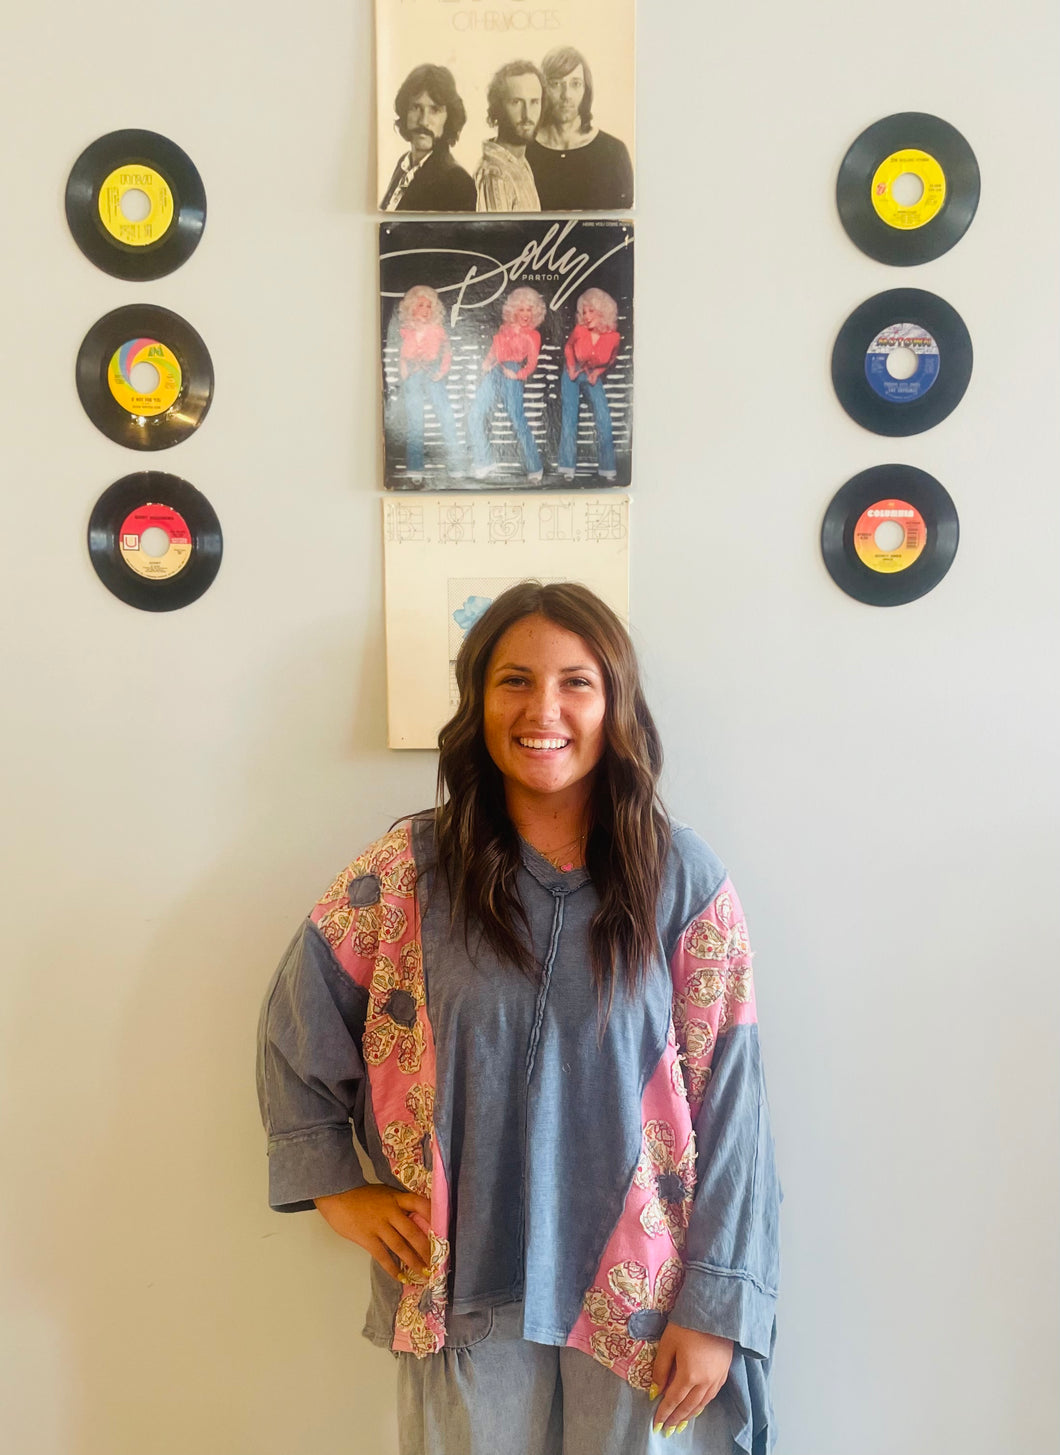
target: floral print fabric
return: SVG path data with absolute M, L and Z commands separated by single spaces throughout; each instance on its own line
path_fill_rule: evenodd
M 696 1192 L 696 1141 L 694 1125 L 701 1112 L 719 1038 L 738 1025 L 754 1023 L 755 1007 L 751 976 L 751 955 L 742 908 L 730 881 L 724 881 L 707 910 L 686 927 L 670 965 L 673 993 L 672 1023 L 664 1053 L 643 1097 L 643 1146 L 624 1208 L 567 1342 L 591 1353 L 637 1388 L 647 1388 L 665 1320 L 651 1318 L 672 1309 L 686 1275 L 682 1256 Z
M 450 1250 L 447 1234 L 448 1194 L 443 1163 L 434 1135 L 435 1051 L 428 1018 L 416 888 L 417 876 L 408 824 L 403 824 L 378 841 L 337 877 L 310 916 L 331 947 L 339 964 L 369 995 L 362 1050 L 384 1154 L 398 1184 L 431 1200 L 430 1266 L 426 1276 L 410 1271 L 404 1282 L 395 1320 L 394 1350 L 425 1356 L 443 1347 Z

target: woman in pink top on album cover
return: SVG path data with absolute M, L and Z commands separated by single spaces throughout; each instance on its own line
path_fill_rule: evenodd
M 406 479 L 415 486 L 423 483 L 425 463 L 424 442 L 425 405 L 429 400 L 442 432 L 446 452 L 447 472 L 451 475 L 462 473 L 461 454 L 454 415 L 445 382 L 452 360 L 450 341 L 444 323 L 444 308 L 435 290 L 425 285 L 419 285 L 407 290 L 398 307 L 401 340 L 399 367 L 406 421 Z
M 527 286 L 512 290 L 503 306 L 501 326 L 495 334 L 488 354 L 482 365 L 482 378 L 468 416 L 468 430 L 472 460 L 472 475 L 479 480 L 488 476 L 493 463 L 488 437 L 488 424 L 498 401 L 502 399 L 519 443 L 529 482 L 539 482 L 543 476 L 541 457 L 526 418 L 524 406 L 524 383 L 537 366 L 541 345 L 539 329 L 546 312 L 545 302 L 539 293 Z
M 598 288 L 590 288 L 577 298 L 576 325 L 567 341 L 564 351 L 565 366 L 561 378 L 561 429 L 559 453 L 559 474 L 573 480 L 577 459 L 577 426 L 581 394 L 585 394 L 593 414 L 596 434 L 598 461 L 597 473 L 604 480 L 615 480 L 617 475 L 610 410 L 602 381 L 604 373 L 615 362 L 621 342 L 617 326 L 617 304 L 609 294 Z

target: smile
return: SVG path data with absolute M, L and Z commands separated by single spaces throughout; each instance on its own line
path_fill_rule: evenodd
M 570 740 L 565 738 L 527 738 L 521 737 L 516 739 L 520 746 L 533 750 L 545 750 L 562 749 L 569 745 Z

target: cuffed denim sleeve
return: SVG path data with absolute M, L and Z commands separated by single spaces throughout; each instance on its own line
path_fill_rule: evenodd
M 773 1346 L 775 1308 L 779 1278 L 779 1188 L 761 1058 L 748 937 L 739 900 L 727 880 L 706 912 L 687 928 L 675 959 L 675 1024 L 682 1049 L 696 1141 L 696 1188 L 685 1244 L 685 1278 L 670 1317 L 676 1324 L 729 1338 L 751 1356 L 769 1358 Z
M 697 1120 L 697 1189 L 686 1241 L 686 1276 L 671 1316 L 677 1324 L 730 1338 L 750 1354 L 765 1358 L 771 1353 L 779 1271 L 778 1223 L 780 1199 L 756 1025 L 741 1025 L 722 1035 L 714 1056 L 712 1073 Z
M 313 1208 L 313 1199 L 361 1186 L 366 1183 L 354 1145 L 351 1120 L 362 1116 L 366 1089 L 365 1067 L 360 1049 L 369 995 L 336 963 L 330 946 L 312 923 L 307 922 L 295 937 L 282 960 L 266 996 L 259 1024 L 257 1076 L 259 1103 L 268 1138 L 270 1206 L 287 1212 Z

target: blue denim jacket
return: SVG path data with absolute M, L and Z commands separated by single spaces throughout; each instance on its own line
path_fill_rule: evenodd
M 760 1057 L 746 925 L 734 890 L 713 852 L 689 829 L 676 825 L 658 910 L 659 955 L 645 983 L 631 996 L 618 976 L 611 1013 L 603 1024 L 589 967 L 588 929 L 599 900 L 586 870 L 560 871 L 525 844 L 518 886 L 541 975 L 540 984 L 452 930 L 444 876 L 433 871 L 433 819 L 429 813 L 400 824 L 339 874 L 296 935 L 269 990 L 260 1027 L 259 1094 L 268 1137 L 271 1205 L 286 1212 L 311 1207 L 313 1198 L 364 1184 L 350 1126 L 382 1183 L 422 1193 L 432 1201 L 428 1273 L 397 1281 L 372 1264 L 373 1298 L 364 1332 L 374 1342 L 424 1358 L 444 1346 L 446 1316 L 522 1300 L 525 1339 L 578 1348 L 645 1390 L 666 1320 L 733 1339 L 734 1357 L 725 1391 L 736 1443 L 749 1451 L 767 1448 L 773 1434 L 768 1379 L 775 1336 L 779 1194 Z

